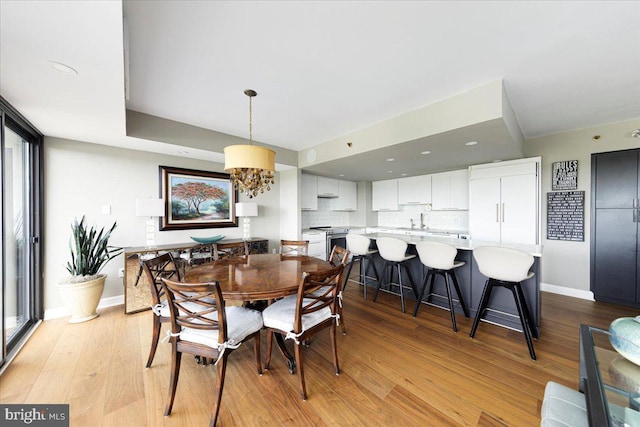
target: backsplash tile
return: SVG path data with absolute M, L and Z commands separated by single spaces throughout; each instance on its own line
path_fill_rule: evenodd
M 422 212 L 424 225 L 431 229 L 468 231 L 468 210 L 436 211 L 426 211 L 422 205 L 402 205 L 400 211 L 387 211 L 378 213 L 378 226 L 409 228 L 411 225 L 411 219 L 413 219 L 416 228 L 420 228 L 420 215 Z
M 318 211 L 302 211 L 301 216 L 301 220 L 302 228 L 305 229 L 315 226 L 338 226 L 349 225 L 349 212 L 341 211 L 330 211 L 330 199 L 324 198 L 318 198 Z

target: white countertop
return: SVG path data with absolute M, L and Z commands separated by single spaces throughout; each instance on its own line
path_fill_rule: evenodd
M 534 257 L 542 257 L 542 245 L 536 245 L 513 244 L 505 243 L 502 244 L 495 242 L 474 240 L 435 236 L 419 236 L 384 233 L 369 233 L 363 235 L 374 240 L 381 237 L 390 237 L 399 239 L 411 244 L 415 244 L 422 241 L 432 241 L 450 244 L 461 250 L 472 250 L 481 246 L 496 246 L 521 250 L 531 254 Z

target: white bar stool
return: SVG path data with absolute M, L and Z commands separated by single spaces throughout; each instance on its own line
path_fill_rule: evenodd
M 352 260 L 348 268 L 345 281 L 343 287 L 343 291 L 345 288 L 350 276 L 354 261 L 359 260 L 360 262 L 359 282 L 363 284 L 364 290 L 364 297 L 366 300 L 367 288 L 366 282 L 368 267 L 372 267 L 377 282 L 381 281 L 380 280 L 377 270 L 373 261 L 373 254 L 378 253 L 378 250 L 370 249 L 371 239 L 359 234 L 346 234 L 347 249 L 352 253 Z M 368 261 L 366 267 L 363 268 L 364 259 Z
M 534 272 L 529 272 L 529 268 L 533 265 L 534 260 L 533 256 L 526 252 L 514 249 L 499 247 L 484 246 L 473 249 L 473 255 L 481 273 L 488 278 L 485 285 L 470 334 L 470 338 L 473 338 L 480 321 L 487 307 L 493 287 L 498 286 L 510 289 L 514 298 L 531 358 L 536 360 L 532 337 L 538 338 L 521 286 L 521 282 L 534 276 Z
M 452 280 L 460 304 L 463 310 L 465 317 L 469 319 L 469 312 L 463 298 L 455 273 L 455 269 L 464 265 L 465 261 L 456 261 L 457 250 L 453 245 L 437 242 L 431 242 L 423 241 L 415 244 L 421 263 L 429 269 L 424 278 L 420 292 L 418 296 L 413 314 L 414 318 L 416 316 L 422 300 L 429 278 L 431 278 L 427 295 L 427 303 L 431 296 L 436 276 L 441 275 L 445 281 L 445 285 L 451 317 L 453 331 L 457 333 L 457 328 L 451 288 L 451 282 Z
M 389 284 L 392 284 L 393 267 L 397 266 L 399 284 L 399 293 L 401 300 L 402 313 L 405 313 L 404 292 L 404 287 L 402 283 L 402 271 L 401 267 L 404 267 L 410 282 L 411 288 L 416 296 L 417 293 L 414 282 L 409 270 L 405 264 L 408 261 L 416 257 L 415 255 L 407 255 L 406 250 L 408 245 L 405 241 L 395 238 L 383 237 L 385 238 L 378 238 L 376 242 L 380 256 L 385 260 L 382 276 L 384 277 L 388 267 L 391 267 Z M 375 302 L 377 298 L 381 283 L 379 280 L 373 300 Z

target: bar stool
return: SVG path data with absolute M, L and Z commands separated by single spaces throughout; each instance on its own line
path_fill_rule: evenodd
M 408 245 L 405 241 L 395 238 L 384 237 L 377 239 L 376 243 L 378 248 L 379 253 L 385 262 L 382 274 L 383 278 L 389 266 L 391 268 L 389 284 L 392 284 L 393 272 L 393 267 L 397 266 L 399 284 L 399 293 L 401 300 L 402 313 L 405 313 L 404 292 L 404 287 L 402 283 L 402 271 L 401 267 L 404 267 L 410 282 L 411 288 L 416 296 L 417 293 L 414 282 L 406 263 L 408 261 L 416 257 L 413 255 L 407 255 L 406 250 Z M 377 298 L 381 283 L 379 281 L 373 300 L 375 302 Z
M 416 316 L 422 300 L 427 283 L 430 277 L 429 288 L 427 294 L 427 302 L 431 296 L 436 275 L 441 275 L 445 281 L 445 285 L 451 317 L 453 331 L 457 333 L 457 329 L 451 289 L 451 281 L 453 283 L 457 296 L 466 318 L 469 318 L 469 312 L 463 298 L 455 273 L 455 269 L 464 265 L 465 261 L 456 261 L 457 250 L 453 245 L 437 242 L 419 242 L 415 245 L 421 262 L 428 270 L 427 274 L 425 275 L 413 314 L 414 318 Z
M 352 255 L 352 259 L 348 269 L 343 287 L 344 290 L 349 279 L 353 265 L 356 260 L 360 260 L 359 269 L 360 267 L 359 278 L 359 282 L 363 284 L 364 290 L 364 297 L 366 300 L 367 288 L 366 282 L 368 267 L 372 267 L 377 282 L 379 283 L 380 279 L 377 270 L 373 261 L 373 254 L 378 253 L 378 250 L 369 249 L 370 245 L 371 239 L 359 234 L 347 234 L 346 238 L 347 248 Z M 364 260 L 368 261 L 367 266 L 363 269 Z
M 523 251 L 508 248 L 485 246 L 474 249 L 473 254 L 481 273 L 488 278 L 485 285 L 470 334 L 470 338 L 473 338 L 480 321 L 487 307 L 493 288 L 499 286 L 510 289 L 513 295 L 529 350 L 531 358 L 536 360 L 532 337 L 538 338 L 521 286 L 521 282 L 534 276 L 534 272 L 528 272 L 534 261 L 533 256 Z

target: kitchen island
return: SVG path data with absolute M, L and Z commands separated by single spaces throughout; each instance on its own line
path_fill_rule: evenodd
M 473 257 L 473 249 L 482 246 L 498 246 L 522 250 L 534 256 L 534 262 L 530 270 L 536 274 L 521 284 L 535 327 L 535 334 L 540 335 L 540 266 L 541 262 L 542 246 L 536 245 L 504 244 L 493 242 L 471 240 L 446 237 L 403 235 L 382 233 L 369 233 L 364 235 L 372 240 L 371 247 L 376 248 L 375 241 L 382 237 L 391 237 L 405 241 L 409 244 L 407 254 L 415 254 L 416 258 L 408 262 L 408 268 L 419 291 L 423 280 L 426 274 L 426 267 L 420 262 L 416 249 L 415 244 L 422 241 L 433 241 L 450 244 L 459 249 L 455 260 L 464 261 L 465 265 L 455 270 L 462 294 L 470 312 L 471 318 L 475 316 L 487 277 L 481 274 Z M 510 291 L 504 288 L 496 288 L 493 292 L 483 321 L 520 331 L 522 328 L 513 297 Z M 448 308 L 447 298 L 444 283 L 441 279 L 437 277 L 429 304 L 444 308 Z M 381 275 L 384 261 L 377 253 L 372 260 Z M 415 301 L 417 297 L 410 290 L 405 295 Z M 462 308 L 454 298 L 456 312 L 462 313 Z M 390 292 L 389 287 L 385 283 L 380 290 Z M 422 303 L 426 303 L 428 295 L 424 295 Z M 367 285 L 372 285 L 371 281 L 367 280 Z

